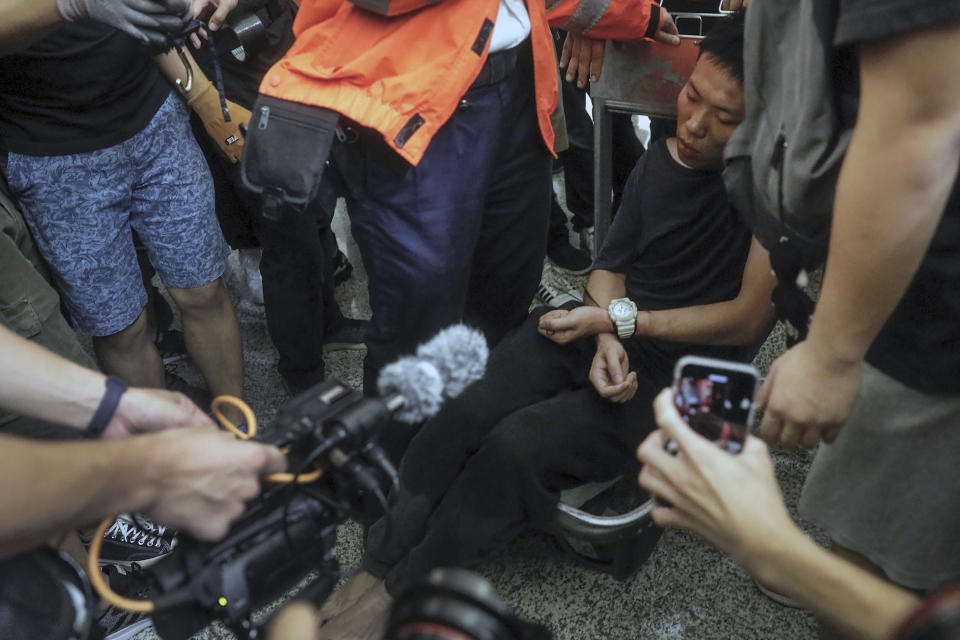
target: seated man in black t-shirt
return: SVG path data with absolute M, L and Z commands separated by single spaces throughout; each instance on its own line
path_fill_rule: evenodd
M 320 637 L 377 638 L 389 598 L 437 566 L 472 565 L 510 541 L 524 527 L 545 522 L 556 507 L 561 490 L 591 481 L 608 480 L 633 469 L 635 447 L 653 427 L 652 398 L 669 382 L 676 359 L 688 353 L 743 360 L 768 332 L 773 320 L 769 299 L 774 284 L 766 254 L 728 205 L 721 176 L 723 147 L 744 115 L 742 77 L 742 14 L 716 25 L 702 42 L 700 59 L 678 99 L 678 136 L 655 144 L 639 161 L 624 191 L 623 202 L 585 289 L 587 305 L 571 310 L 539 309 L 492 351 L 486 375 L 424 425 L 408 447 L 400 469 L 401 481 L 388 515 L 370 528 L 363 572 L 329 601 L 324 615 L 341 614 L 321 628 Z M 635 330 L 618 332 L 606 310 L 611 300 L 627 296 L 639 307 Z

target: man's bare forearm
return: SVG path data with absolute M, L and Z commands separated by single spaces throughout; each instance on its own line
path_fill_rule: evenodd
M 606 309 L 612 299 L 626 297 L 625 276 L 611 271 L 595 269 L 590 274 L 584 289 L 584 303 Z
M 0 326 L 0 366 L 8 372 L 0 389 L 0 408 L 81 429 L 89 422 L 100 402 L 106 389 L 104 375 L 76 364 L 15 334 L 4 326 Z
M 771 538 L 769 548 L 749 553 L 743 562 L 747 569 L 768 587 L 798 602 L 832 627 L 842 631 L 846 637 L 868 640 L 885 640 L 891 637 L 897 628 L 920 602 L 913 594 L 877 577 L 823 549 L 797 529 Z
M 810 341 L 828 361 L 844 365 L 860 361 L 907 288 L 932 239 L 957 174 L 960 157 L 960 87 L 943 79 L 960 75 L 960 24 L 921 32 L 878 45 L 863 45 L 860 52 L 861 80 L 861 105 L 855 132 L 838 182 L 830 247 L 821 295 L 811 327 Z
M 63 21 L 55 0 L 0 0 L 0 55 L 6 55 L 23 49 L 50 32 L 55 26 Z
M 735 299 L 718 303 L 655 311 L 640 310 L 638 314 L 637 333 L 666 340 L 702 344 L 729 345 L 750 345 L 758 343 L 767 335 L 774 321 L 774 312 L 771 303 L 771 293 L 776 282 L 771 272 L 768 254 L 754 238 L 745 266 L 740 292 Z
M 167 80 L 176 87 L 187 99 L 202 85 L 208 84 L 209 80 L 199 67 L 188 50 L 183 48 L 184 59 L 190 64 L 192 80 L 189 93 L 186 89 L 188 79 L 187 70 L 178 52 L 172 49 L 164 53 L 158 54 L 153 57 L 154 62 Z
M 4 470 L 4 479 L 7 489 L 0 497 L 0 555 L 8 555 L 36 545 L 40 541 L 57 535 L 71 528 L 94 523 L 98 520 L 122 512 L 139 510 L 152 503 L 155 483 L 151 480 L 161 457 L 155 449 L 156 436 L 142 436 L 120 440 L 65 443 L 40 442 L 11 436 L 0 435 L 0 464 Z

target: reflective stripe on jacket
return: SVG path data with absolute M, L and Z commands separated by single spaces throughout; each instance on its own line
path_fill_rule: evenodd
M 417 164 L 437 130 L 448 120 L 482 68 L 500 0 L 404 0 L 402 14 L 390 18 L 361 8 L 347 0 L 303 0 L 294 27 L 296 41 L 284 58 L 266 74 L 259 90 L 264 94 L 296 102 L 329 108 L 381 133 L 388 144 L 410 163 Z M 551 118 L 558 104 L 558 80 L 555 54 L 549 26 L 555 26 L 597 38 L 626 40 L 652 36 L 659 26 L 659 5 L 645 0 L 525 0 L 530 18 L 539 129 L 548 148 L 553 150 L 554 134 Z

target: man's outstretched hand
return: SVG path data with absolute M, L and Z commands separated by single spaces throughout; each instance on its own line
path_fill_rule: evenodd
M 591 38 L 573 33 L 567 33 L 564 42 L 559 63 L 560 68 L 567 71 L 565 77 L 568 83 L 576 81 L 577 86 L 582 89 L 586 87 L 587 82 L 597 82 L 601 75 L 605 52 L 606 41 Z
M 103 434 L 103 438 L 118 438 L 175 428 L 206 427 L 212 431 L 217 428 L 212 419 L 183 394 L 165 390 L 134 387 L 127 390 L 123 395 L 112 418 Z
M 623 403 L 629 401 L 634 395 L 638 389 L 637 373 L 629 370 L 629 358 L 623 345 L 615 335 L 603 333 L 597 336 L 597 350 L 589 374 L 589 379 L 600 396 L 614 402 Z
M 794 346 L 774 362 L 766 379 L 757 396 L 756 408 L 766 411 L 757 433 L 770 444 L 778 443 L 791 447 L 799 446 L 812 448 L 821 441 L 832 443 L 852 411 L 858 393 L 861 375 L 861 362 L 839 362 L 822 353 L 817 344 L 809 339 Z
M 571 310 L 557 309 L 548 312 L 541 317 L 538 323 L 538 333 L 559 344 L 567 344 L 579 338 L 604 332 L 613 332 L 615 329 L 606 310 L 592 306 L 581 306 Z
M 681 42 L 678 29 L 670 13 L 665 9 L 661 9 L 662 16 L 660 26 L 657 32 L 654 36 L 655 41 L 675 46 L 678 46 Z
M 187 531 L 200 540 L 216 540 L 225 536 L 231 522 L 243 513 L 246 502 L 260 494 L 260 478 L 270 474 L 285 471 L 287 458 L 274 446 L 239 439 L 225 432 L 204 428 L 168 430 L 149 437 L 152 465 L 147 465 L 153 499 L 140 510 L 156 520 Z M 148 438 L 131 438 L 131 446 L 142 445 Z
M 683 528 L 696 532 L 748 568 L 752 566 L 753 554 L 798 533 L 788 514 L 774 474 L 773 464 L 765 444 L 755 436 L 748 436 L 742 451 L 736 455 L 730 454 L 691 429 L 681 418 L 675 407 L 672 390 L 666 389 L 656 397 L 654 405 L 658 429 L 648 436 L 636 452 L 643 466 L 639 478 L 640 486 L 665 502 L 653 507 L 652 515 L 657 525 Z M 675 456 L 664 448 L 668 440 L 675 442 L 678 452 Z

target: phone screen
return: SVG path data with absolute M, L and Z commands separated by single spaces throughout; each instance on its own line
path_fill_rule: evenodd
M 725 369 L 699 364 L 686 364 L 680 371 L 675 390 L 675 403 L 681 416 L 695 431 L 718 444 L 730 453 L 739 453 L 743 446 L 752 416 L 753 398 L 757 378 L 749 372 Z

